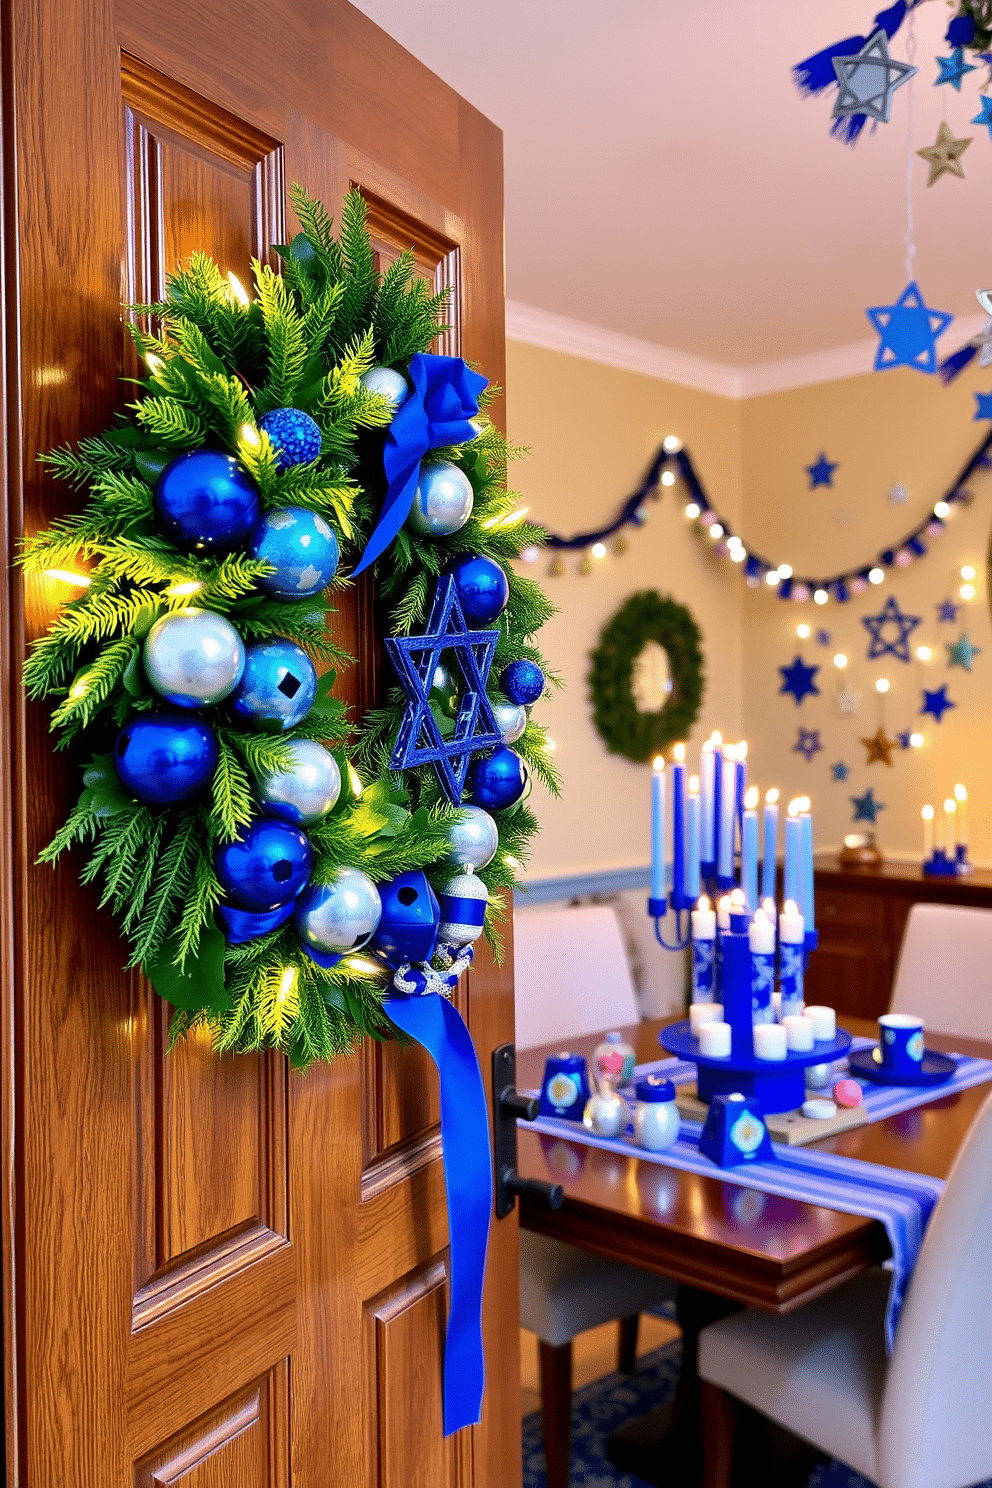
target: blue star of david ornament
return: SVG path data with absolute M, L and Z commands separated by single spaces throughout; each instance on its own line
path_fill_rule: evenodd
M 949 83 L 956 91 L 960 92 L 962 79 L 969 71 L 976 70 L 975 66 L 964 61 L 964 50 L 962 46 L 957 46 L 952 52 L 950 57 L 935 57 L 939 70 L 939 75 L 934 83 L 934 87 Z
M 792 752 L 801 753 L 807 762 L 811 762 L 815 754 L 824 748 L 820 740 L 820 733 L 818 729 L 808 730 L 800 726 L 798 730 L 797 740 L 792 748 Z
M 874 363 L 874 371 L 903 365 L 912 367 L 928 374 L 935 374 L 937 370 L 936 340 L 952 322 L 954 315 L 929 308 L 925 303 L 916 282 L 911 280 L 894 304 L 870 307 L 865 311 L 880 338 Z
M 973 416 L 973 421 L 992 420 L 992 392 L 984 394 L 980 393 L 974 393 L 976 404 L 976 410 Z
M 839 761 L 831 765 L 831 777 L 834 782 L 845 782 L 850 772 L 845 762 Z
M 892 94 L 919 70 L 909 64 L 893 60 L 889 55 L 885 30 L 878 29 L 868 40 L 863 48 L 852 56 L 835 56 L 832 61 L 839 85 L 839 93 L 832 112 L 835 119 L 861 114 L 881 122 L 889 121 Z
M 833 487 L 833 472 L 838 466 L 838 462 L 830 462 L 822 451 L 817 460 L 805 468 L 809 478 L 809 490 L 822 486 Z
M 877 615 L 862 617 L 862 622 L 871 637 L 867 654 L 869 660 L 883 655 L 890 654 L 907 663 L 911 660 L 909 649 L 909 637 L 914 629 L 922 622 L 922 617 L 915 617 L 902 613 L 894 596 L 890 596 L 882 610 Z M 899 636 L 894 641 L 886 639 L 881 632 L 888 625 L 898 626 Z
M 992 99 L 984 95 L 980 95 L 981 106 L 980 113 L 969 121 L 974 124 L 984 125 L 988 130 L 991 138 L 992 136 Z
M 937 721 L 941 723 L 944 712 L 958 706 L 946 696 L 947 686 L 945 684 L 935 691 L 923 690 L 924 703 L 920 710 L 921 715 L 931 714 Z
M 948 654 L 947 667 L 960 666 L 968 672 L 972 672 L 972 662 L 975 656 L 982 654 L 982 648 L 975 647 L 963 632 L 956 643 L 945 643 Z
M 468 629 L 452 575 L 439 578 L 426 634 L 385 638 L 385 645 L 408 702 L 390 762 L 391 769 L 402 770 L 429 763 L 434 768 L 444 794 L 454 806 L 460 803 L 471 755 L 477 751 L 503 745 L 503 738 L 485 691 L 500 631 Z M 439 666 L 449 666 L 449 658 L 460 669 L 464 681 L 451 736 L 445 738 L 429 703 L 432 680 Z
M 815 683 L 815 678 L 820 666 L 809 666 L 804 663 L 798 653 L 789 667 L 783 666 L 778 667 L 783 679 L 782 684 L 779 690 L 780 694 L 792 694 L 798 707 L 807 695 L 819 695 L 819 689 Z
M 950 598 L 937 603 L 938 615 L 938 623 L 946 623 L 955 624 L 957 620 L 958 606 Z
M 887 808 L 885 804 L 874 800 L 873 788 L 869 788 L 863 796 L 850 798 L 851 802 L 855 809 L 852 818 L 853 822 L 866 821 L 874 824 L 879 811 Z

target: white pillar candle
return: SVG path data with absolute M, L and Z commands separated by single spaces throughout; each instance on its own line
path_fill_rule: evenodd
M 967 846 L 968 838 L 967 806 L 968 798 L 967 790 L 963 784 L 956 784 L 954 788 L 954 794 L 957 804 L 957 831 L 956 842 L 962 846 Z
M 923 824 L 923 854 L 925 863 L 932 858 L 934 850 L 934 818 L 935 814 L 933 805 L 923 805 L 921 813 Z
M 755 1057 L 764 1060 L 781 1061 L 785 1059 L 787 1050 L 787 1037 L 785 1028 L 773 1022 L 772 1024 L 758 1024 L 753 1027 L 753 1044 Z
M 692 939 L 714 939 L 716 932 L 717 916 L 708 897 L 704 894 L 698 901 L 697 908 L 691 911 Z
M 809 1005 L 805 1007 L 804 1014 L 813 1024 L 814 1037 L 815 1041 L 833 1041 L 836 1036 L 836 1017 L 835 1010 L 831 1007 L 820 1005 Z
M 788 1050 L 799 1053 L 806 1053 L 812 1051 L 814 1040 L 814 1028 L 812 1020 L 803 1015 L 790 1015 L 784 1017 L 780 1026 L 784 1028 Z
M 731 1050 L 731 1027 L 729 1023 L 721 1021 L 707 1023 L 701 1026 L 698 1035 L 701 1055 L 712 1058 L 725 1058 L 730 1056 Z
M 717 901 L 717 912 L 716 910 L 718 928 L 722 931 L 729 931 L 730 926 L 731 903 L 730 896 L 725 894 Z
M 750 949 L 752 954 L 773 955 L 775 948 L 775 927 L 774 922 L 763 909 L 757 909 L 751 921 L 748 932 Z
M 771 993 L 771 1001 L 776 1021 L 779 1020 L 781 1008 L 781 992 L 776 990 Z
M 723 1007 L 721 1003 L 707 1002 L 690 1004 L 689 1012 L 692 1035 L 698 1038 L 703 1027 L 711 1023 L 723 1021 Z

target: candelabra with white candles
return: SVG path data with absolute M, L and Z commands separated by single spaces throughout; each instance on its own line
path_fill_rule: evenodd
M 951 877 L 970 874 L 974 868 L 968 857 L 968 791 L 961 783 L 954 785 L 952 796 L 945 799 L 940 813 L 930 804 L 923 806 L 921 813 L 923 825 L 923 859 L 922 872 L 925 877 Z

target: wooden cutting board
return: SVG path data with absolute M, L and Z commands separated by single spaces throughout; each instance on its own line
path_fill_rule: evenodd
M 853 1108 L 838 1107 L 836 1115 L 828 1120 L 818 1120 L 802 1116 L 800 1110 L 771 1114 L 765 1117 L 766 1124 L 773 1141 L 793 1146 L 805 1145 L 821 1138 L 862 1125 L 868 1120 L 864 1104 Z M 677 1086 L 676 1105 L 682 1115 L 694 1121 L 705 1122 L 708 1110 L 707 1105 L 698 1099 L 695 1081 Z M 822 1092 L 812 1092 L 816 1097 Z

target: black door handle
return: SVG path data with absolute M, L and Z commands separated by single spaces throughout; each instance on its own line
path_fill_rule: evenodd
M 539 1099 L 525 1095 L 515 1089 L 515 1047 L 511 1042 L 494 1049 L 492 1060 L 494 1129 L 495 1206 L 497 1218 L 503 1218 L 512 1212 L 518 1193 L 542 1201 L 554 1209 L 560 1208 L 565 1198 L 562 1185 L 549 1183 L 542 1180 L 521 1178 L 517 1171 L 517 1119 L 535 1120 L 539 1111 Z

